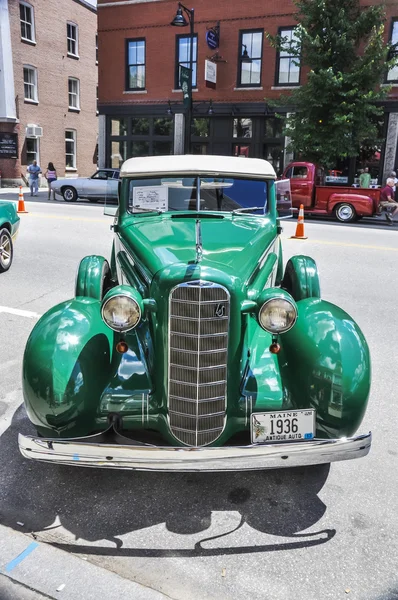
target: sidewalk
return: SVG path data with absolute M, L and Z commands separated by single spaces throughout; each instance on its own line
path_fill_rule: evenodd
M 44 543 L 35 541 L 31 536 L 0 525 L 0 538 L 2 542 L 0 554 L 0 600 L 41 600 L 45 599 L 80 600 L 171 600 L 168 596 L 129 580 L 125 579 L 114 573 L 75 556 Z

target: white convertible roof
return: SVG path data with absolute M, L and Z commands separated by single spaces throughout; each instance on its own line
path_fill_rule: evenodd
M 254 158 L 222 156 L 212 155 L 170 155 L 166 156 L 161 156 L 139 157 L 129 159 L 122 164 L 120 171 L 120 177 L 135 177 L 139 175 L 145 176 L 159 174 L 175 173 L 198 174 L 204 173 L 218 175 L 218 174 L 259 178 L 276 178 L 275 172 L 271 164 L 265 160 Z

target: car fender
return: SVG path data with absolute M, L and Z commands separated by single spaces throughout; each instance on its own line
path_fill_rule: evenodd
M 330 195 L 328 202 L 328 212 L 332 213 L 334 209 L 338 204 L 345 203 L 351 204 L 355 209 L 356 213 L 361 216 L 371 216 L 374 212 L 374 204 L 372 198 L 363 194 L 335 193 Z
M 0 228 L 6 227 L 13 237 L 14 236 L 19 226 L 20 222 L 20 218 L 17 214 L 16 206 L 11 202 L 6 202 L 0 201 Z
M 112 354 L 114 334 L 102 320 L 100 312 L 100 303 L 94 299 L 81 297 L 58 304 L 42 316 L 35 326 L 28 339 L 23 360 L 23 391 L 26 409 L 29 417 L 42 435 L 50 434 L 51 437 L 66 435 L 78 436 L 94 429 L 96 415 L 100 397 L 112 372 Z
M 365 412 L 369 395 L 371 367 L 368 345 L 359 327 L 347 313 L 332 303 L 316 298 L 309 298 L 297 302 L 298 318 L 294 327 L 288 332 L 280 336 L 283 352 L 280 357 L 283 381 L 289 391 L 294 408 L 314 408 L 317 412 L 317 437 L 334 437 L 351 436 L 358 428 Z
M 79 265 L 76 277 L 75 288 L 75 296 L 90 297 L 101 301 L 104 293 L 110 285 L 109 278 L 109 266 L 108 262 L 104 257 L 97 255 L 90 255 L 83 258 Z

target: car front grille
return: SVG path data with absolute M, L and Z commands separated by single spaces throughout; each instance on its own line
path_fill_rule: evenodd
M 230 297 L 226 289 L 215 283 L 200 281 L 181 284 L 172 290 L 169 302 L 169 374 L 168 403 L 170 428 L 174 436 L 186 445 L 201 446 L 214 442 L 221 434 L 224 427 L 226 406 L 228 329 L 229 324 Z

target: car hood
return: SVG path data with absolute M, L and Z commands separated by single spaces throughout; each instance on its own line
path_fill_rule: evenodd
M 199 217 L 203 250 L 202 265 L 220 269 L 244 280 L 255 269 L 260 258 L 277 236 L 275 223 L 268 217 L 256 217 L 245 215 L 233 215 L 224 213 L 223 218 L 211 217 L 207 214 L 205 218 Z M 196 218 L 181 216 L 174 213 L 154 217 L 142 216 L 128 219 L 126 223 L 120 227 L 121 240 L 129 251 L 153 274 L 166 267 L 176 263 L 193 263 L 196 259 Z
M 52 188 L 56 187 L 60 187 L 66 185 L 70 185 L 74 187 L 82 186 L 84 182 L 86 182 L 91 179 L 88 177 L 84 178 L 83 177 L 79 178 L 69 178 L 59 179 L 52 183 Z

